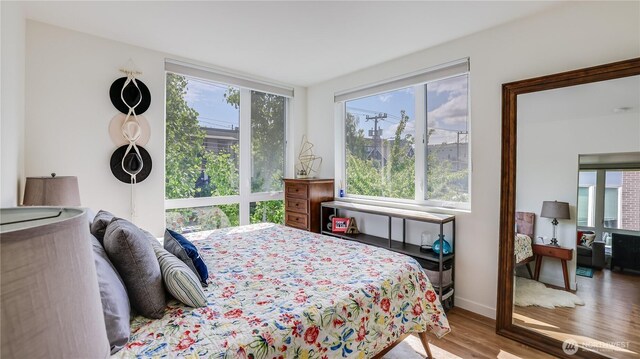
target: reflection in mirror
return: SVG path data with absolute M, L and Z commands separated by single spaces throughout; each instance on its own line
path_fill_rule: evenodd
M 640 333 L 638 326 L 640 296 L 640 76 L 629 77 L 519 95 L 517 104 L 516 235 L 514 247 L 515 261 L 513 323 L 549 337 L 615 358 L 638 358 L 640 354 Z

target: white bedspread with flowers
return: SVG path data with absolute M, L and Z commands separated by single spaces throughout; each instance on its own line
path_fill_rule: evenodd
M 209 269 L 209 285 L 205 290 L 209 305 L 204 308 L 191 308 L 170 300 L 164 317 L 158 321 L 136 316 L 132 321 L 132 335 L 126 347 L 114 356 L 127 358 L 135 357 L 276 358 L 370 358 L 405 333 L 428 330 L 440 338 L 450 331 L 448 321 L 433 289 L 418 263 L 409 257 L 379 248 L 272 224 L 259 224 L 186 235 L 196 246 Z

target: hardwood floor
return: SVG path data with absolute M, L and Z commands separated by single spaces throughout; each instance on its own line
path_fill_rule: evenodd
M 640 358 L 640 275 L 626 272 L 613 272 L 606 270 L 595 271 L 593 278 L 577 276 L 577 283 L 578 289 L 575 293 L 585 301 L 586 305 L 573 308 L 562 308 L 550 309 L 538 307 L 514 307 L 514 317 L 516 323 L 561 340 L 572 338 L 579 343 L 590 343 L 601 354 L 615 358 Z M 606 345 L 609 343 L 617 343 L 614 345 Z
M 498 358 L 502 359 L 515 358 L 552 358 L 554 357 L 527 346 L 495 334 L 495 321 L 491 319 L 454 306 L 447 315 L 452 331 L 440 340 L 431 335 L 428 336 L 432 351 L 435 358 Z

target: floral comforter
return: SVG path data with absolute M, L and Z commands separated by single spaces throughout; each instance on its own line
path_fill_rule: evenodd
M 252 225 L 186 235 L 198 248 L 209 269 L 209 285 L 205 290 L 209 306 L 202 308 L 185 307 L 174 300 L 170 301 L 164 317 L 158 321 L 135 316 L 131 324 L 132 335 L 126 347 L 114 356 L 124 358 L 139 357 L 276 358 L 369 358 L 393 342 L 403 333 L 428 330 L 440 337 L 451 331 L 445 314 L 430 283 L 418 264 L 412 258 L 375 247 L 271 224 Z

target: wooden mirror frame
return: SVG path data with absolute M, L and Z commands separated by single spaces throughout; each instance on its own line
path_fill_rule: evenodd
M 562 351 L 562 343 L 558 340 L 533 331 L 521 326 L 513 325 L 514 253 L 515 219 L 516 199 L 517 99 L 518 95 L 632 76 L 640 75 L 640 58 L 633 58 L 628 60 L 513 82 L 502 85 L 502 146 L 501 169 L 500 230 L 498 285 L 496 323 L 496 333 L 511 339 L 559 357 L 572 358 L 580 357 L 585 358 L 607 358 L 599 353 L 582 349 L 574 355 L 569 356 Z

